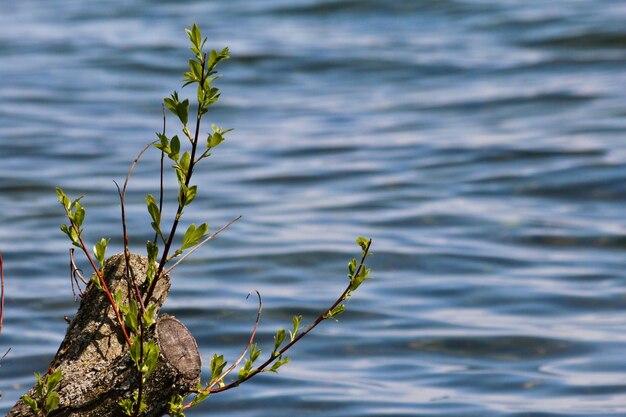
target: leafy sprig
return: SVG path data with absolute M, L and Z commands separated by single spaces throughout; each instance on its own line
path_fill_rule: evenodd
M 196 84 L 196 106 L 195 125 L 193 129 L 188 98 L 181 99 L 176 91 L 163 100 L 164 118 L 163 131 L 157 134 L 157 140 L 143 148 L 129 169 L 123 188 L 118 187 L 121 205 L 126 276 L 129 284 L 127 297 L 123 297 L 119 289 L 113 296 L 104 279 L 104 268 L 108 239 L 101 239 L 93 247 L 93 257 L 82 238 L 85 210 L 80 201 L 82 197 L 72 200 L 59 188 L 57 194 L 70 223 L 60 226 L 73 245 L 82 249 L 94 270 L 93 284 L 105 293 L 115 313 L 128 346 L 128 351 L 138 375 L 138 388 L 128 397 L 118 403 L 126 415 L 137 417 L 147 409 L 143 396 L 144 385 L 156 369 L 160 352 L 157 344 L 148 330 L 154 325 L 157 306 L 152 299 L 157 283 L 185 258 L 241 217 L 236 218 L 208 236 L 209 226 L 205 223 L 188 225 L 177 248 L 174 244 L 184 211 L 197 197 L 198 187 L 191 182 L 197 164 L 211 155 L 211 151 L 222 143 L 230 130 L 212 124 L 204 142 L 200 144 L 201 120 L 211 106 L 219 100 L 221 93 L 212 83 L 219 78 L 216 68 L 219 63 L 229 58 L 229 48 L 204 53 L 205 40 L 196 24 L 186 31 L 193 55 L 189 62 L 189 70 L 185 72 L 183 87 Z M 339 298 L 305 329 L 300 331 L 302 316 L 293 316 L 291 330 L 278 329 L 274 337 L 273 347 L 267 359 L 259 365 L 254 365 L 261 359 L 262 351 L 254 341 L 262 310 L 262 302 L 259 293 L 259 307 L 256 321 L 248 342 L 239 358 L 228 367 L 223 355 L 214 354 L 210 365 L 211 377 L 206 386 L 198 385 L 191 401 L 186 403 L 186 396 L 175 394 L 169 402 L 169 415 L 184 417 L 184 410 L 197 404 L 212 394 L 233 388 L 262 372 L 276 372 L 291 359 L 284 354 L 322 321 L 339 316 L 346 310 L 345 302 L 369 277 L 370 269 L 365 267 L 365 261 L 369 253 L 372 239 L 358 238 L 357 242 L 363 254 L 359 263 L 354 259 L 348 263 L 349 284 Z M 147 290 L 142 293 L 130 267 L 130 255 L 125 213 L 125 195 L 130 176 L 141 156 L 152 145 L 161 152 L 161 183 L 158 199 L 150 193 L 146 197 L 146 207 L 151 220 L 150 224 L 155 234 L 153 239 L 146 242 L 148 262 L 146 274 Z M 168 231 L 163 226 L 163 160 L 169 158 L 178 184 L 178 204 Z M 165 130 L 165 109 L 176 116 L 181 125 L 181 132 L 189 143 L 182 143 L 178 135 L 167 136 Z M 58 405 L 53 388 L 44 392 L 50 405 Z M 242 363 L 235 380 L 227 384 L 224 379 Z M 45 401 L 40 404 L 35 400 L 24 399 L 44 410 L 50 410 Z M 80 275 L 71 255 L 72 274 Z M 174 258 L 179 258 L 173 265 L 166 267 Z
M 331 306 L 317 317 L 304 331 L 299 332 L 302 316 L 297 315 L 292 318 L 293 329 L 289 331 L 289 342 L 285 344 L 286 338 L 285 329 L 279 329 L 274 336 L 274 344 L 272 353 L 267 360 L 255 368 L 254 364 L 260 357 L 262 350 L 253 342 L 260 316 L 262 303 L 260 305 L 255 325 L 249 342 L 240 358 L 230 367 L 226 371 L 222 371 L 226 365 L 223 356 L 215 354 L 211 362 L 211 382 L 205 387 L 198 387 L 195 398 L 190 402 L 185 404 L 183 397 L 174 397 L 170 403 L 170 414 L 179 417 L 184 417 L 184 410 L 193 406 L 205 399 L 211 394 L 234 388 L 262 372 L 278 372 L 280 367 L 290 362 L 290 358 L 283 354 L 299 341 L 324 320 L 334 318 L 345 311 L 345 302 L 358 287 L 354 285 L 355 280 L 359 279 L 363 282 L 369 279 L 370 269 L 365 266 L 366 259 L 370 255 L 371 239 L 359 237 L 357 243 L 361 249 L 361 259 L 357 265 L 356 259 L 351 260 L 348 267 L 349 273 L 349 283 L 343 292 Z M 240 369 L 236 380 L 228 384 L 223 383 L 223 379 L 230 373 L 243 358 L 247 350 L 249 355 L 244 364 Z
M 47 416 L 57 408 L 60 402 L 60 397 L 56 389 L 62 378 L 62 371 L 57 369 L 42 377 L 38 372 L 34 372 L 37 382 L 34 388 L 34 398 L 27 395 L 23 395 L 22 398 L 24 402 L 36 415 Z

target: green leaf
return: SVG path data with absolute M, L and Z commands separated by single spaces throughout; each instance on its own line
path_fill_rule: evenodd
M 60 402 L 60 397 L 58 393 L 54 391 L 50 392 L 49 391 L 45 399 L 44 406 L 44 411 L 46 415 L 52 411 L 56 409 Z
M 284 358 L 280 357 L 272 366 L 269 370 L 269 372 L 273 372 L 276 373 L 280 367 L 290 362 L 289 356 Z
M 179 157 L 180 149 L 180 141 L 177 135 L 176 135 L 171 139 L 170 144 L 170 153 L 168 154 L 169 158 L 175 161 L 177 161 Z
M 144 324 L 148 327 L 152 325 L 155 321 L 156 315 L 156 308 L 157 308 L 156 304 L 150 304 L 146 309 L 143 314 L 143 318 Z
M 147 241 L 146 246 L 147 251 L 148 259 L 146 274 L 147 281 L 150 286 L 155 277 L 156 270 L 155 265 L 156 259 L 158 255 L 158 251 L 159 249 L 157 245 L 151 241 Z
M 124 316 L 124 323 L 132 332 L 136 332 L 138 328 L 138 320 L 137 322 L 138 314 L 138 304 L 136 300 L 132 299 L 129 301 L 128 310 Z
M 36 413 L 40 411 L 39 407 L 36 400 L 31 397 L 27 395 L 23 395 L 21 398 L 32 411 Z
M 70 231 L 69 226 L 65 224 L 63 224 L 60 226 L 60 230 L 64 233 L 71 239 L 72 239 Z
M 34 372 L 34 374 L 37 380 L 37 382 L 34 388 L 36 395 L 41 398 L 45 396 L 45 385 L 42 381 L 42 379 L 40 373 L 36 372 Z
M 239 370 L 238 374 L 238 378 L 240 381 L 246 378 L 251 373 L 252 367 L 252 362 L 248 359 L 246 359 L 245 365 Z
M 180 157 L 179 161 L 175 163 L 173 167 L 174 167 L 177 177 L 180 186 L 183 187 L 186 181 L 187 176 L 189 173 L 189 168 L 191 157 L 190 153 L 187 151 Z
M 155 147 L 165 153 L 169 153 L 169 140 L 165 134 L 159 133 L 157 132 L 156 134 L 159 139 L 159 143 L 154 144 Z
M 153 373 L 157 366 L 160 351 L 158 346 L 152 339 L 144 344 L 144 359 L 143 357 L 144 367 L 143 372 L 147 378 Z
M 135 406 L 136 401 L 132 401 L 134 400 L 129 398 L 128 399 L 124 399 L 118 402 L 118 404 L 126 415 L 130 416 L 133 414 Z
M 225 48 L 218 53 L 214 50 L 212 50 L 209 56 L 207 66 L 210 74 L 214 73 L 214 69 L 221 61 L 229 58 L 229 48 Z
M 166 98 L 164 99 L 164 103 L 169 110 L 173 113 L 177 115 L 177 108 L 179 101 L 177 92 L 176 91 L 171 94 L 170 98 Z
M 197 185 L 196 187 L 195 185 L 188 188 L 185 193 L 185 201 L 184 205 L 186 206 L 190 204 L 195 198 L 197 195 Z
M 356 259 L 352 259 L 349 263 L 348 265 L 349 271 L 349 277 L 352 278 L 352 275 L 355 273 L 356 269 Z
M 81 248 L 82 248 L 79 242 L 79 240 L 80 236 L 75 227 L 70 227 L 69 230 L 69 236 L 71 240 L 73 245 L 78 247 Z
M 368 276 L 370 272 L 370 268 L 367 268 L 363 266 L 359 272 L 358 275 L 351 277 L 351 280 L 350 291 L 355 291 L 364 281 L 369 280 Z
M 85 217 L 85 210 L 83 206 L 76 200 L 75 203 L 74 224 L 75 222 L 76 227 L 80 228 L 81 227 Z
M 368 238 L 363 237 L 358 237 L 356 240 L 357 243 L 361 248 L 364 252 L 366 250 L 370 243 Z
M 272 356 L 275 356 L 276 352 L 277 352 L 284 341 L 286 336 L 286 334 L 285 329 L 279 329 L 275 335 L 274 338 L 274 347 L 273 351 Z
M 184 404 L 185 397 L 179 394 L 174 394 L 168 403 L 169 407 L 168 414 L 172 417 L 185 417 L 184 410 L 183 406 Z
M 59 201 L 69 212 L 70 204 L 70 200 L 67 195 L 66 195 L 62 189 L 57 187 L 56 192 L 58 196 Z
M 186 126 L 188 122 L 189 101 L 190 100 L 186 99 L 182 102 L 178 103 L 176 110 L 176 114 L 177 114 L 181 122 L 184 126 Z
M 112 294 L 113 298 L 114 301 L 120 311 L 121 311 L 125 314 L 127 314 L 128 310 L 128 306 L 127 305 L 122 303 L 122 297 L 123 297 L 121 288 L 118 288 L 116 292 Z
M 103 287 L 101 282 L 100 281 L 99 277 L 95 274 L 90 278 L 90 280 L 98 289 L 103 290 Z
M 211 377 L 211 381 L 212 381 L 220 377 L 227 363 L 224 360 L 224 356 L 220 355 L 214 354 L 210 362 Z
M 161 234 L 160 224 L 161 220 L 161 214 L 157 203 L 155 199 L 152 195 L 148 194 L 146 197 L 147 208 L 150 215 L 152 219 L 151 226 L 156 233 Z
M 191 43 L 196 49 L 200 49 L 202 44 L 201 43 L 201 33 L 199 27 L 195 24 L 194 23 L 191 29 L 184 29 L 187 34 L 189 38 Z
M 262 351 L 261 349 L 257 349 L 257 344 L 255 343 L 250 346 L 250 348 L 249 357 L 251 362 L 254 363 L 259 357 Z
M 46 379 L 46 388 L 48 392 L 50 392 L 54 390 L 58 385 L 62 377 L 62 369 L 58 369 L 48 375 Z
M 193 78 L 189 77 L 191 78 L 189 79 L 199 83 L 202 78 L 202 67 L 201 63 L 194 59 L 189 59 L 189 64 L 190 72 Z
M 214 133 L 208 137 L 208 146 L 212 148 L 217 146 L 223 142 L 224 140 L 223 136 L 220 133 L 216 132 Z
M 333 318 L 341 314 L 345 311 L 345 306 L 344 304 L 340 304 L 324 315 L 324 319 Z
M 199 389 L 191 403 L 191 406 L 194 406 L 208 398 L 210 394 L 210 392 L 211 391 Z
M 205 222 L 196 228 L 195 224 L 191 224 L 188 228 L 184 235 L 182 244 L 181 249 L 183 250 L 195 246 L 205 235 L 208 229 L 208 226 Z
M 297 316 L 293 316 L 292 320 L 293 324 L 293 331 L 289 331 L 290 335 L 290 341 L 292 341 L 293 342 L 298 332 L 302 317 L 301 315 Z
M 129 349 L 129 354 L 131 358 L 137 367 L 137 369 L 139 369 L 141 358 L 141 349 L 142 343 L 138 335 L 132 337 L 132 343 Z
M 106 252 L 109 240 L 107 239 L 102 238 L 101 240 L 94 245 L 93 251 L 96 258 L 102 268 L 104 265 Z

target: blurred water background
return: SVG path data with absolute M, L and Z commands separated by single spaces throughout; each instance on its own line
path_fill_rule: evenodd
M 189 416 L 614 416 L 626 414 L 626 46 L 626 3 L 612 0 L 327 0 L 135 1 L 21 0 L 0 4 L 0 246 L 6 265 L 6 313 L 0 349 L 13 348 L 0 367 L 0 411 L 5 413 L 34 380 L 31 372 L 45 370 L 65 332 L 64 317 L 77 309 L 70 290 L 67 241 L 57 228 L 64 219 L 53 189 L 59 185 L 74 196 L 85 194 L 87 240 L 111 237 L 112 252 L 120 252 L 119 207 L 113 180 L 122 181 L 135 154 L 162 128 L 161 99 L 179 87 L 188 54 L 184 28 L 197 21 L 214 49 L 230 46 L 233 58 L 221 66 L 223 98 L 207 119 L 236 129 L 195 177 L 201 194 L 186 214 L 188 222 L 208 221 L 214 230 L 237 215 L 244 217 L 177 270 L 166 310 L 186 323 L 199 342 L 206 367 L 214 351 L 235 359 L 246 341 L 255 316 L 255 302 L 245 296 L 256 288 L 265 296 L 260 341 L 268 351 L 276 328 L 289 326 L 293 313 L 311 320 L 341 292 L 346 282 L 346 262 L 359 252 L 353 239 L 360 234 L 374 238 L 373 280 L 359 290 L 339 324 L 325 323 L 291 351 L 292 362 L 277 375 L 263 375 L 235 390 L 213 396 Z M 157 190 L 158 154 L 152 151 L 137 168 L 127 199 L 132 245 L 139 252 L 150 233 L 143 197 Z M 170 117 L 168 132 L 175 132 L 176 122 Z

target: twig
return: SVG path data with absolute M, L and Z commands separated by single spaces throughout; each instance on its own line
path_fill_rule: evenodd
M 165 270 L 165 274 L 169 274 L 175 267 L 196 250 L 217 236 L 221 232 L 237 221 L 243 217 L 240 215 L 226 224 L 192 248 L 192 249 L 185 254 L 171 267 Z
M 69 252 L 70 264 L 70 275 L 71 287 L 75 303 L 78 299 L 75 290 L 75 285 L 78 289 L 79 295 L 82 299 L 83 294 L 84 294 L 79 284 L 78 280 L 82 281 L 86 286 L 89 282 L 83 277 L 81 269 L 77 267 L 74 257 L 74 248 L 70 248 Z
M 285 352 L 317 326 L 320 323 L 326 319 L 327 314 L 345 300 L 350 291 L 351 283 L 349 283 L 345 290 L 338 299 L 334 302 L 332 306 L 323 313 L 319 315 L 315 321 L 301 333 L 279 351 L 272 355 L 262 364 L 244 378 L 233 382 L 222 387 L 215 388 L 210 390 L 211 393 L 215 393 L 234 388 L 245 382 L 256 375 L 261 372 L 278 358 L 282 356 Z M 370 239 L 364 251 L 359 265 L 353 276 L 358 276 L 365 264 L 365 260 L 368 255 L 372 240 Z
M 129 281 L 129 287 L 132 283 L 132 288 L 135 292 L 135 296 L 139 303 L 141 314 L 146 309 L 141 294 L 134 276 L 134 272 L 130 266 L 130 258 L 129 243 L 125 211 L 125 196 L 130 177 L 141 157 L 155 142 L 154 141 L 144 146 L 131 165 L 126 177 L 122 191 L 116 181 L 114 181 L 117 188 L 120 199 L 121 211 L 121 217 L 123 232 L 123 239 L 125 263 L 126 274 Z
M 255 290 L 259 300 L 259 304 L 256 321 L 252 331 L 248 342 L 245 348 L 239 358 L 218 378 L 214 381 L 212 381 L 208 388 L 210 390 L 214 386 L 219 383 L 238 366 L 245 356 L 250 347 L 253 343 L 259 324 L 262 311 L 262 301 L 261 296 L 259 292 Z
M 83 240 L 79 229 L 72 220 L 70 222 L 71 226 L 75 230 L 79 240 L 80 246 L 86 256 L 98 278 L 107 298 L 113 309 L 119 323 L 125 339 L 128 345 L 131 346 L 132 344 L 123 321 L 119 312 L 119 310 L 113 298 L 106 282 L 101 271 L 96 265 Z
M 1 334 L 4 314 L 4 299 L 5 301 L 4 292 L 4 269 L 2 257 L 2 253 L 0 253 L 0 332 Z M 3 357 L 0 360 L 8 353 L 8 350 Z
M 245 357 L 249 349 L 254 342 L 255 337 L 257 332 L 262 312 L 262 307 L 263 305 L 261 296 L 259 291 L 255 290 L 259 301 L 259 305 L 256 318 L 255 323 L 253 328 L 248 342 L 243 351 L 236 361 L 225 371 L 217 378 L 209 383 L 206 388 L 198 390 L 201 392 L 210 392 L 213 387 L 218 384 L 236 368 L 241 362 Z M 192 401 L 183 406 L 183 409 L 187 409 L 192 407 L 196 404 Z

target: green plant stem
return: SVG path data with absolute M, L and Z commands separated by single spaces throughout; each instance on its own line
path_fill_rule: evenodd
M 157 270 L 155 277 L 148 290 L 144 299 L 147 305 L 154 291 L 156 284 L 159 279 L 168 260 L 168 256 L 182 213 L 184 206 L 184 201 L 179 202 L 179 203 L 169 236 L 164 248 L 162 257 Z M 195 163 L 194 161 L 200 130 L 202 115 L 201 111 L 202 103 L 198 103 L 195 134 L 192 143 L 192 151 L 189 165 L 185 180 L 185 187 L 188 187 L 192 176 Z M 200 87 L 201 89 L 206 79 L 205 71 L 206 54 L 204 54 L 202 62 L 202 76 L 200 80 Z
M 160 164 L 160 172 L 159 195 L 159 212 L 162 216 L 163 203 L 164 193 L 164 163 L 165 153 L 162 149 L 161 153 Z M 162 134 L 165 135 L 166 129 L 166 113 L 165 106 L 166 105 L 162 104 L 163 118 L 163 127 Z M 159 233 L 155 231 L 154 243 L 157 244 L 158 236 L 159 238 Z
M 144 338 L 144 328 L 143 321 L 139 316 L 138 321 L 140 329 L 139 341 L 135 341 L 140 343 L 139 369 L 138 376 L 138 383 L 137 398 L 134 411 L 133 412 L 132 417 L 136 417 L 140 414 L 142 400 L 143 390 L 143 374 L 141 370 L 143 366 L 144 356 L 143 342 Z

